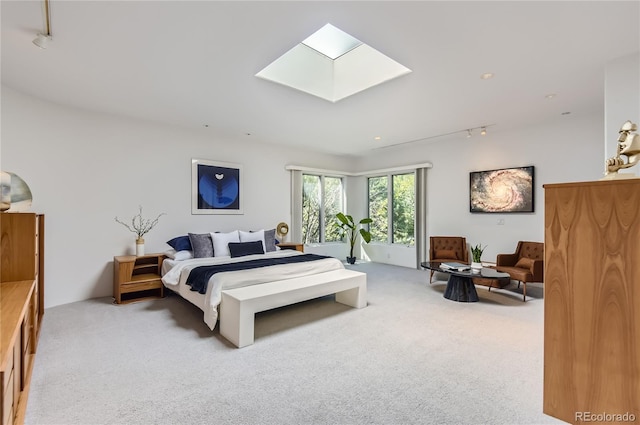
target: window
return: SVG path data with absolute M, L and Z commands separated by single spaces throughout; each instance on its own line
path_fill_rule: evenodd
M 320 222 L 321 200 L 321 187 L 320 176 L 308 175 L 303 175 L 303 195 L 302 218 L 302 229 L 303 243 L 318 243 L 320 240 Z
M 372 235 L 372 240 L 380 242 L 393 243 L 411 245 L 415 244 L 415 173 L 406 173 L 372 177 L 368 178 L 369 204 L 369 216 L 373 221 L 370 225 L 370 231 Z
M 303 174 L 302 215 L 302 243 L 312 243 L 335 242 L 343 240 L 334 225 L 335 217 L 337 213 L 343 211 L 343 185 L 342 178 L 317 175 Z
M 415 176 L 412 172 L 411 174 L 392 175 L 393 187 L 392 199 L 393 207 L 392 226 L 393 230 L 392 243 L 406 244 L 411 245 L 415 243 L 414 225 L 415 223 Z
M 334 225 L 336 214 L 343 211 L 343 194 L 342 179 L 334 177 L 324 177 L 324 232 L 324 242 L 339 242 L 343 240 L 340 233 Z
M 382 176 L 380 177 L 373 177 L 368 179 L 369 203 L 369 212 L 368 217 L 373 220 L 369 227 L 370 232 L 372 236 L 372 241 L 383 242 L 388 242 L 388 176 Z

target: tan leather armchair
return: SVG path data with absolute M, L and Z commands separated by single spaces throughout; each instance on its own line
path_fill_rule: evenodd
M 466 242 L 466 238 L 455 236 L 431 236 L 430 239 L 429 262 L 457 262 L 467 264 L 469 264 L 469 251 Z M 434 273 L 432 269 L 430 272 L 430 284 Z
M 519 241 L 515 253 L 511 254 L 497 254 L 496 269 L 500 272 L 508 273 L 512 279 L 518 281 L 518 288 L 523 283 L 523 301 L 526 301 L 526 282 L 543 282 L 544 274 L 544 244 L 540 242 Z

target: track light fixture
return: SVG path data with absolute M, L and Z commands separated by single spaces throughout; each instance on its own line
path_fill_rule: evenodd
M 48 43 L 52 38 L 51 36 L 50 19 L 49 0 L 44 0 L 42 5 L 43 9 L 43 17 L 44 27 L 43 32 L 37 34 L 37 37 L 31 42 L 35 45 L 42 49 L 47 49 Z
M 376 149 L 385 149 L 394 146 L 406 145 L 409 144 L 429 140 L 446 136 L 458 135 L 462 133 L 466 133 L 466 138 L 470 138 L 473 137 L 473 130 L 480 130 L 480 134 L 483 136 L 487 134 L 487 128 L 496 125 L 495 123 L 486 125 L 453 131 L 451 131 L 446 133 L 425 137 L 415 139 L 403 142 L 396 143 L 390 144 L 384 146 L 373 148 Z
M 485 136 L 487 133 L 487 129 L 490 125 L 494 125 L 496 124 L 492 124 L 483 126 L 477 127 L 475 127 L 464 130 L 457 131 L 460 132 L 466 132 L 466 138 L 471 138 L 473 135 L 472 131 L 476 130 L 480 130 L 479 133 L 480 135 Z M 452 134 L 454 133 L 449 133 Z

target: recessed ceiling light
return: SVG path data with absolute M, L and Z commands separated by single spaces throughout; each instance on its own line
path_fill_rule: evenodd
M 548 94 L 544 97 L 547 99 L 554 99 L 552 98 L 556 97 L 557 94 L 555 93 L 551 93 L 549 94 Z
M 562 112 L 561 115 L 568 115 L 572 113 L 568 111 L 567 111 L 566 112 Z
M 493 78 L 494 74 L 492 73 L 484 73 L 479 77 L 484 80 L 485 80 Z
M 381 140 L 381 136 L 376 136 L 375 135 L 374 140 L 378 141 Z

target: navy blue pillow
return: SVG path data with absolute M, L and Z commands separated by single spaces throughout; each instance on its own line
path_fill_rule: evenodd
M 176 237 L 166 242 L 167 244 L 177 251 L 184 251 L 182 250 L 193 251 L 192 246 L 188 235 L 184 235 L 186 236 L 182 236 Z
M 239 242 L 241 243 L 231 242 L 228 244 L 230 253 L 232 258 L 256 254 L 264 254 L 263 244 L 262 241 L 253 241 L 251 242 Z

